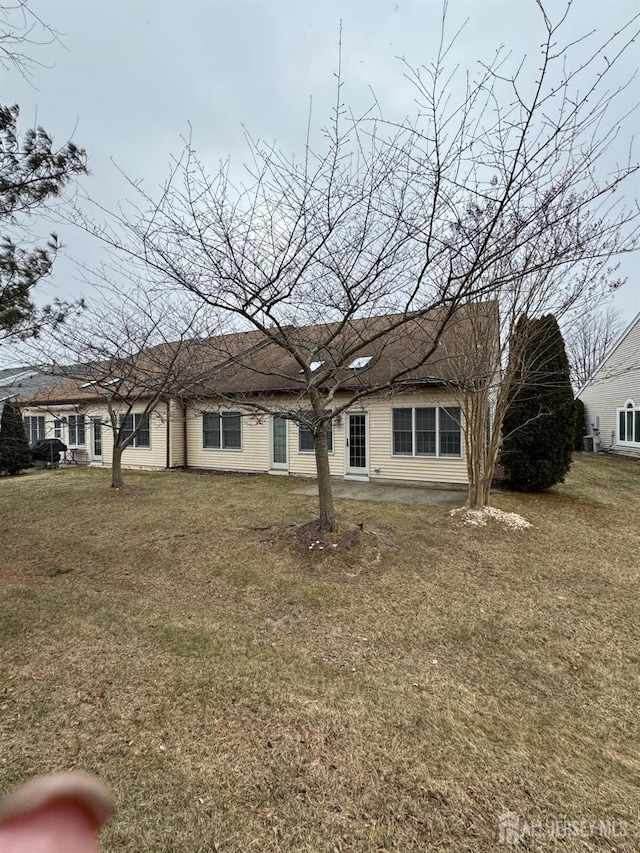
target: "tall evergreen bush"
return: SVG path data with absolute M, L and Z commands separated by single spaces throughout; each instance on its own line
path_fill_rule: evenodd
M 520 491 L 533 492 L 541 491 L 563 481 L 570 468 L 574 439 L 576 417 L 569 365 L 561 333 L 554 315 L 547 315 L 537 319 L 522 318 L 518 324 L 512 347 L 512 389 L 503 427 L 504 438 L 500 460 L 505 470 L 507 486 Z
M 12 475 L 16 474 L 31 464 L 31 456 L 23 423 L 19 408 L 10 402 L 5 402 L 0 421 L 0 472 L 5 472 Z

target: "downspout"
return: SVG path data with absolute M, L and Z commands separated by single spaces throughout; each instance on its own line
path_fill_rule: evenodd
M 187 404 L 183 402 L 182 404 L 184 417 L 183 418 L 183 448 L 184 468 L 188 470 L 188 457 L 187 426 Z
M 171 466 L 171 448 L 170 444 L 171 434 L 170 430 L 171 400 L 169 399 L 166 404 L 167 408 L 166 436 L 166 467 L 168 470 Z

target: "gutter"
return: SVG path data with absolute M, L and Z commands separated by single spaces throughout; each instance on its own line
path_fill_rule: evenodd
M 166 468 L 169 469 L 170 467 L 171 457 L 170 453 L 171 449 L 170 440 L 170 422 L 171 410 L 170 412 L 171 401 L 169 398 L 166 403 L 167 409 L 166 436 Z
M 183 467 L 188 470 L 188 452 L 187 429 L 187 404 L 184 402 L 182 402 L 183 414 L 183 454 L 184 462 Z

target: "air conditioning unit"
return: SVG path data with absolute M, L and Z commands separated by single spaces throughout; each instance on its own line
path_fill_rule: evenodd
M 585 453 L 595 453 L 594 443 L 595 444 L 593 435 L 583 436 L 583 448 Z

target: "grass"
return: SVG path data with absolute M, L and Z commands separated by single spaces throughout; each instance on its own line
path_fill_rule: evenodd
M 510 810 L 547 827 L 550 819 L 586 821 L 578 838 L 525 837 L 521 850 L 632 851 L 640 849 L 638 727 L 640 621 L 638 609 L 640 465 L 587 457 L 577 458 L 567 483 L 545 495 L 497 495 L 495 505 L 524 515 L 535 526 L 524 531 L 459 527 L 438 507 L 337 501 L 343 530 L 360 523 L 384 537 L 363 536 L 361 545 L 326 557 L 295 542 L 293 525 L 314 518 L 315 499 L 290 494 L 289 478 L 195 476 L 179 473 L 127 473 L 123 492 L 108 489 L 108 472 L 87 469 L 47 471 L 0 482 L 0 792 L 37 773 L 79 767 L 98 774 L 115 790 L 119 812 L 103 837 L 107 851 L 339 851 L 499 851 L 498 816 Z M 616 837 L 604 837 L 599 821 L 615 821 Z

